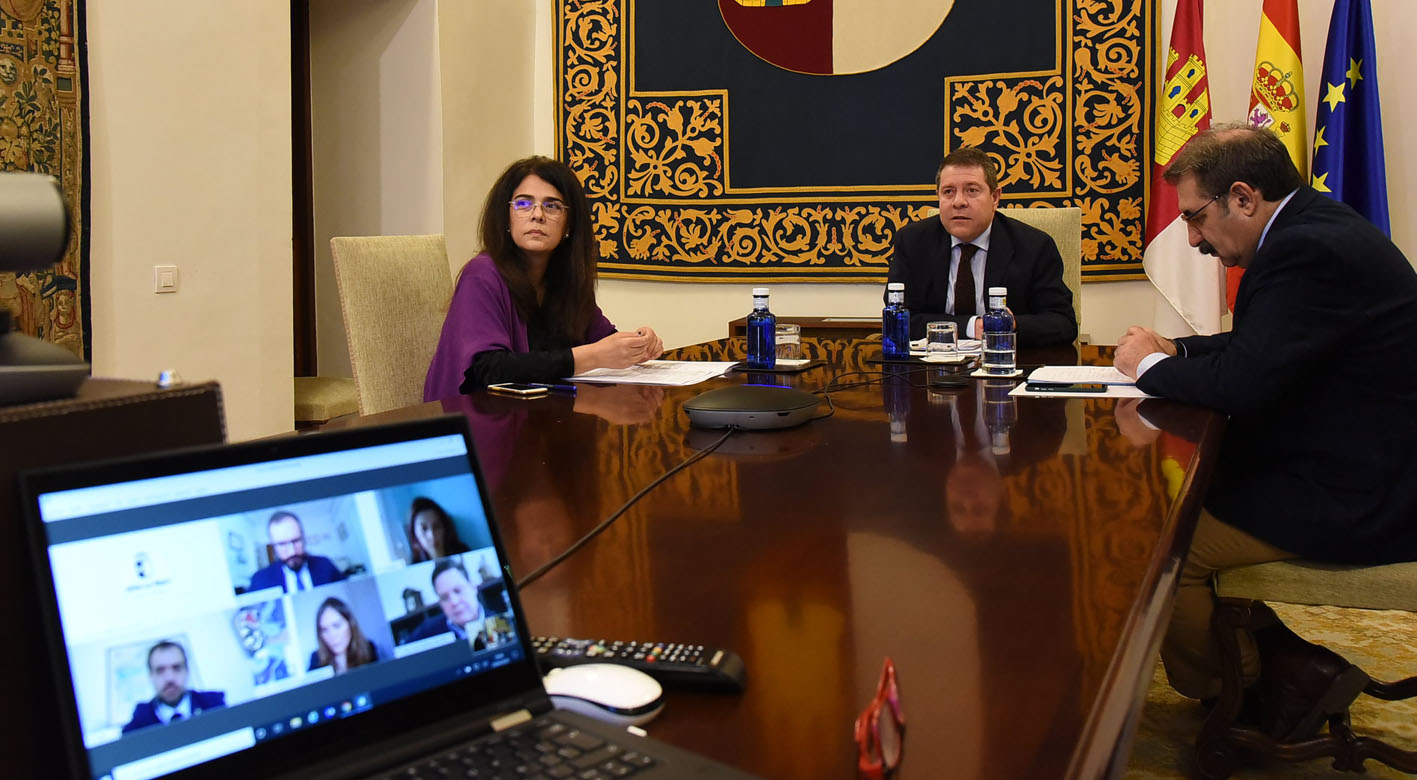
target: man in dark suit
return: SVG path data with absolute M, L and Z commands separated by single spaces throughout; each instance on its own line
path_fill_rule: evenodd
M 1209 580 L 1216 570 L 1299 556 L 1330 562 L 1379 563 L 1417 559 L 1417 349 L 1417 274 L 1388 238 L 1349 207 L 1306 187 L 1282 143 L 1269 131 L 1231 125 L 1200 133 L 1174 158 L 1165 179 L 1175 185 L 1191 244 L 1229 265 L 1245 268 L 1229 333 L 1169 340 L 1135 326 L 1121 338 L 1114 363 L 1147 393 L 1216 409 L 1231 416 L 1217 467 L 1181 578 L 1162 656 L 1174 688 L 1202 700 L 1219 694 L 1219 661 L 1209 622 L 1214 602 Z M 1267 731 L 1278 740 L 1302 739 L 1315 732 L 1326 716 L 1345 711 L 1368 678 L 1333 652 L 1298 638 L 1267 610 L 1259 630 L 1240 637 L 1246 675 Z
M 310 589 L 317 586 L 344 579 L 344 574 L 329 558 L 316 555 L 307 555 L 305 551 L 303 525 L 297 516 L 287 511 L 278 511 L 271 516 L 268 522 L 268 536 L 278 560 L 252 574 L 249 590 L 253 591 L 280 586 L 287 592 Z
M 1016 317 L 1019 346 L 1071 344 L 1078 334 L 1071 293 L 1062 278 L 1063 266 L 1058 248 L 1048 234 L 997 212 L 1001 192 L 992 159 L 976 148 L 962 148 L 949 153 L 938 167 L 935 181 L 939 203 L 939 215 L 904 226 L 896 235 L 887 281 L 905 283 L 905 303 L 911 313 L 911 339 L 924 338 L 927 323 L 944 320 L 956 323 L 961 338 L 980 338 L 989 287 L 1007 287 L 1007 305 Z M 967 274 L 958 274 L 962 257 Z
M 428 619 L 415 628 L 408 638 L 411 642 L 451 631 L 460 639 L 470 642 L 473 650 L 482 650 L 487 644 L 482 628 L 482 609 L 478 600 L 478 589 L 470 580 L 469 574 L 460 559 L 453 557 L 441 559 L 435 566 L 431 578 L 433 587 L 438 596 L 442 614 Z
M 138 703 L 130 720 L 121 730 L 125 734 L 138 729 L 161 724 L 167 724 L 190 718 L 204 711 L 224 707 L 224 693 L 219 691 L 196 691 L 187 689 L 188 673 L 187 657 L 182 645 L 165 639 L 151 647 L 148 654 L 149 673 L 156 695 L 152 700 Z

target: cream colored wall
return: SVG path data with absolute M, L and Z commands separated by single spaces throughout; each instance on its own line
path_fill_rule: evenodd
M 444 0 L 438 4 L 444 138 L 442 183 L 444 203 L 443 218 L 451 269 L 459 269 L 479 246 L 477 225 L 486 192 L 510 161 L 532 154 L 536 147 L 533 136 L 534 116 L 551 117 L 551 111 L 537 112 L 535 107 L 538 95 L 551 95 L 536 88 L 539 75 L 549 79 L 549 57 L 537 58 L 537 17 L 548 0 L 536 0 L 536 6 L 527 0 Z
M 437 0 L 310 0 L 310 64 L 318 373 L 323 376 L 352 376 L 341 311 L 328 242 L 334 236 L 440 233 L 443 229 L 443 125 L 440 80 Z
M 91 182 L 91 287 L 94 374 L 102 377 L 147 378 L 172 367 L 189 380 L 217 379 L 222 385 L 229 437 L 234 440 L 282 432 L 292 428 L 291 149 L 289 4 L 283 0 L 129 0 L 88 4 Z M 179 265 L 180 292 L 154 295 L 152 265 Z
M 1394 239 L 1412 260 L 1417 261 L 1417 228 L 1401 217 L 1412 213 L 1417 190 L 1417 138 L 1403 130 L 1417 120 L 1412 82 L 1404 74 L 1417 72 L 1417 51 L 1402 39 L 1404 30 L 1417 29 L 1417 4 L 1409 0 L 1373 0 L 1387 157 L 1389 193 Z M 651 323 L 671 347 L 726 335 L 726 322 L 746 314 L 751 305 L 750 285 L 624 281 L 607 279 L 601 281 L 598 299 L 610 319 L 623 327 Z M 1248 108 L 1249 77 L 1253 64 L 1262 0 L 1226 0 L 1206 4 L 1205 30 L 1212 100 L 1216 121 L 1243 120 Z M 1156 294 L 1148 281 L 1084 284 L 1080 329 L 1093 343 L 1112 344 L 1129 324 L 1153 324 Z M 779 284 L 773 286 L 773 310 L 782 314 L 872 316 L 880 312 L 880 286 L 855 284 Z M 1307 96 L 1310 106 L 1317 102 L 1317 84 L 1333 0 L 1299 0 L 1306 66 Z M 549 113 L 536 112 L 537 151 L 554 155 L 554 127 Z M 554 105 L 550 90 L 553 78 L 550 56 L 537 59 L 538 104 Z M 536 0 L 537 41 L 550 42 L 552 34 L 550 0 Z M 1167 41 L 1176 0 L 1162 0 L 1163 42 Z

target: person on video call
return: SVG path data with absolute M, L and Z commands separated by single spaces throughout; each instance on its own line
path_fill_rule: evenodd
M 428 498 L 420 496 L 412 500 L 407 530 L 408 540 L 412 554 L 412 563 L 434 560 L 452 555 L 468 552 L 470 548 L 460 540 L 451 519 L 439 504 Z
M 653 330 L 644 326 L 632 332 L 618 332 L 595 303 L 597 253 L 587 200 L 576 174 L 565 164 L 539 155 L 514 162 L 493 185 L 485 201 L 480 227 L 482 251 L 462 268 L 425 381 L 424 401 L 432 401 L 480 390 L 493 383 L 551 381 L 598 368 L 625 368 L 660 356 L 664 347 Z
M 123 733 L 160 724 L 164 725 L 188 719 L 204 711 L 226 706 L 223 691 L 196 691 L 187 689 L 189 671 L 186 652 L 180 644 L 166 639 L 152 646 L 148 652 L 147 661 L 150 677 L 156 696 L 151 700 L 138 703 L 129 722 L 121 728 Z
M 380 659 L 376 645 L 365 637 L 354 614 L 346 603 L 339 598 L 329 597 L 321 604 L 316 614 L 318 646 L 310 658 L 308 670 L 331 666 L 335 675 L 342 674 L 352 668 L 375 662 Z
M 486 648 L 486 639 L 483 634 L 481 620 L 484 614 L 477 598 L 478 588 L 471 581 L 464 564 L 457 558 L 444 558 L 435 565 L 431 579 L 433 587 L 438 597 L 442 614 L 427 619 L 413 630 L 409 637 L 409 641 L 419 640 L 451 631 L 459 638 L 470 642 L 474 650 Z
M 1001 194 L 994 162 L 981 150 L 968 147 L 949 152 L 936 170 L 939 215 L 909 224 L 896 233 L 887 282 L 904 282 L 912 340 L 925 337 L 927 323 L 938 321 L 956 322 L 960 338 L 981 338 L 988 287 L 1007 287 L 1007 305 L 1016 318 L 1019 347 L 1071 344 L 1078 334 L 1071 292 L 1063 280 L 1063 264 L 1058 248 L 1049 235 L 997 211 Z M 961 259 L 966 273 L 960 275 Z
M 1245 268 L 1228 333 L 1167 339 L 1144 327 L 1131 327 L 1118 342 L 1114 365 L 1148 394 L 1217 410 L 1229 416 L 1217 464 L 1180 578 L 1161 657 L 1173 687 L 1188 697 L 1207 700 L 1221 693 L 1221 662 L 1212 624 L 1215 571 L 1300 556 L 1327 563 L 1372 564 L 1417 560 L 1417 343 L 1417 273 L 1388 237 L 1351 208 L 1308 187 L 1281 140 L 1270 131 L 1233 124 L 1198 133 L 1178 152 L 1163 176 L 1175 189 L 1190 244 L 1227 265 Z M 1329 714 L 1343 714 L 1367 682 L 1367 675 L 1337 654 L 1294 635 L 1265 605 L 1259 605 L 1250 630 L 1237 631 L 1252 722 L 1278 741 L 1302 740 L 1316 732 Z
M 250 591 L 280 586 L 287 593 L 311 588 L 344 579 L 344 574 L 329 558 L 316 555 L 307 555 L 305 551 L 305 538 L 302 523 L 296 515 L 288 511 L 278 511 L 271 516 L 267 525 L 269 541 L 279 559 L 256 572 L 251 576 Z

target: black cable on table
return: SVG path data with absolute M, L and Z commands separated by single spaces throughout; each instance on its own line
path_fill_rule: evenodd
M 541 577 L 573 554 L 606 529 L 638 501 L 661 483 L 714 451 L 739 429 L 729 428 L 720 438 L 666 471 L 645 486 L 605 519 L 566 549 L 516 582 L 517 588 L 524 588 Z

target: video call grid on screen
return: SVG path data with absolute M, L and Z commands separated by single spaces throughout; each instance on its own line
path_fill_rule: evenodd
M 429 670 L 488 669 L 518 660 L 521 655 L 483 505 L 461 435 L 46 493 L 39 500 L 84 741 L 95 769 L 117 766 L 205 739 L 230 742 L 207 746 L 213 756 L 335 717 L 372 707 L 369 691 L 418 691 L 444 680 Z M 171 729 L 147 722 L 159 696 L 148 666 L 149 653 L 161 642 L 176 642 L 185 658 L 188 707 L 205 707 Z M 279 513 L 283 525 L 296 516 L 308 570 L 339 573 L 287 594 L 288 579 L 260 575 L 282 567 L 270 520 Z M 357 628 L 365 640 L 364 664 L 338 674 L 320 655 L 320 619 Z M 424 511 L 431 505 L 448 518 L 432 556 L 421 544 L 409 516 L 416 498 Z M 433 575 L 446 592 L 462 583 L 462 613 L 445 611 Z M 474 598 L 476 618 L 455 631 L 446 615 L 467 613 Z M 308 723 L 289 715 L 310 708 Z

